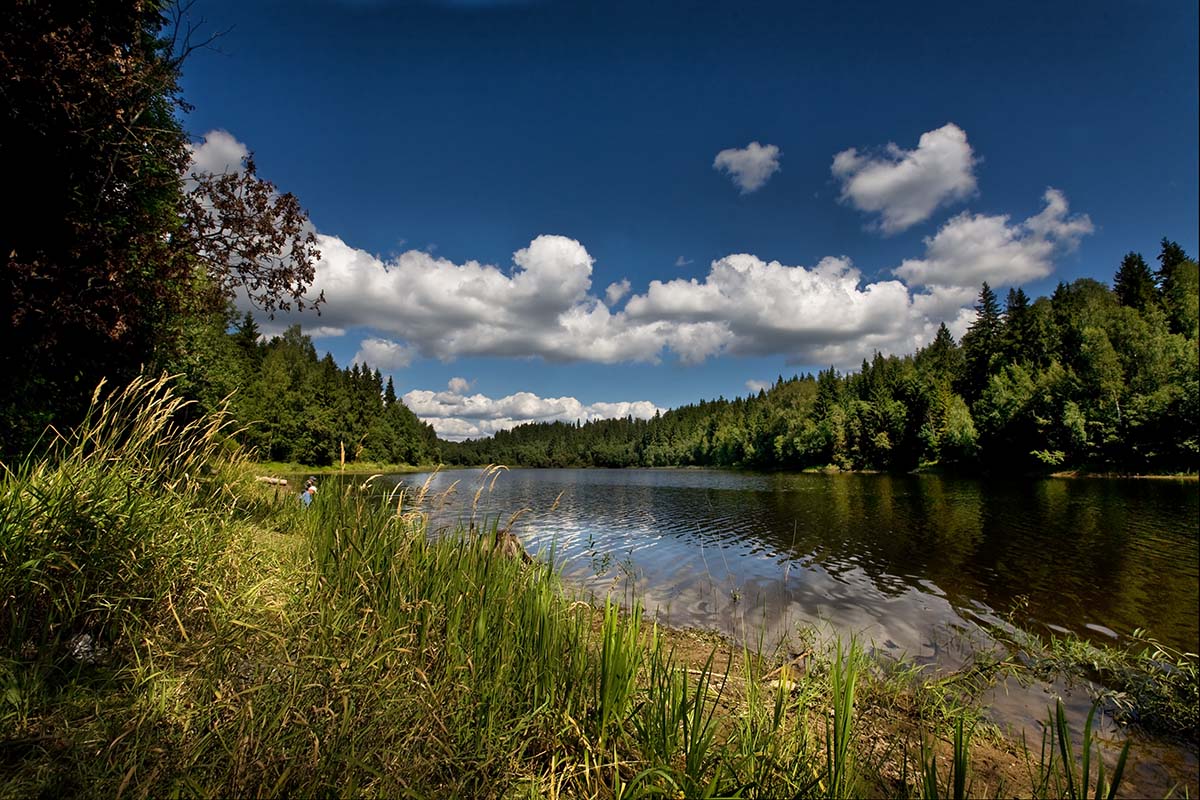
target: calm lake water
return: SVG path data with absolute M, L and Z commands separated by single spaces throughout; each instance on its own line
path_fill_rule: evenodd
M 1200 489 L 1193 481 L 1100 479 L 980 480 L 924 475 L 770 474 L 681 470 L 530 470 L 505 471 L 474 500 L 484 475 L 476 470 L 447 471 L 431 477 L 431 492 L 455 491 L 433 516 L 434 528 L 471 517 L 504 522 L 524 508 L 513 528 L 531 553 L 553 551 L 570 582 L 597 595 L 639 596 L 648 610 L 673 625 L 706 627 L 753 641 L 761 633 L 771 645 L 801 624 L 826 623 L 840 632 L 862 634 L 878 650 L 945 665 L 955 641 L 1008 613 L 1033 630 L 1067 630 L 1099 640 L 1145 628 L 1165 643 L 1194 652 L 1198 645 Z M 420 486 L 428 475 L 392 476 L 408 486 Z
M 431 496 L 449 494 L 426 505 L 434 532 L 474 520 L 486 527 L 521 512 L 512 528 L 532 554 L 552 555 L 569 584 L 597 599 L 607 595 L 626 603 L 640 597 L 647 612 L 672 625 L 716 629 L 732 639 L 771 649 L 794 638 L 798 626 L 817 626 L 820 634 L 858 635 L 877 655 L 910 658 L 934 674 L 963 667 L 976 649 L 992 645 L 986 626 L 1012 618 L 1020 627 L 1040 633 L 1070 631 L 1097 641 L 1112 641 L 1140 628 L 1173 647 L 1196 652 L 1200 611 L 1200 485 L 1186 481 L 1100 479 L 980 480 L 929 475 L 763 474 L 701 470 L 519 470 L 501 472 L 494 482 L 477 469 L 386 477 L 383 483 L 417 488 L 428 479 Z M 981 699 L 991 720 L 1038 747 L 1048 707 L 1062 697 L 1077 745 L 1093 699 L 1086 685 L 1021 681 L 1009 678 Z M 1135 736 L 1121 796 L 1163 796 L 1172 789 L 1198 793 L 1196 744 Z M 1128 733 L 1101 716 L 1099 735 L 1110 770 Z

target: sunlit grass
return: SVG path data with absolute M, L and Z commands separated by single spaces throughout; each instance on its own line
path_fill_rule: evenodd
M 0 585 L 4 589 L 0 670 L 0 796 L 306 796 L 853 797 L 863 793 L 907 795 L 920 790 L 884 779 L 863 747 L 859 702 L 872 670 L 858 643 L 836 641 L 814 653 L 806 675 L 766 685 L 760 655 L 745 650 L 736 665 L 715 655 L 682 661 L 662 629 L 644 625 L 638 604 L 625 614 L 610 601 L 601 610 L 571 597 L 551 567 L 503 557 L 487 546 L 488 524 L 431 538 L 426 529 L 422 493 L 379 496 L 366 480 L 327 484 L 309 507 L 255 485 L 237 453 L 225 451 L 223 416 L 193 419 L 165 381 L 145 381 L 98 399 L 85 425 L 56 444 L 52 457 L 7 469 L 0 487 Z M 950 792 L 969 795 L 968 745 L 960 720 Z M 1086 763 L 1070 786 L 1088 786 Z M 1097 782 L 1116 787 L 1120 770 Z M 1075 764 L 1070 752 L 1055 763 Z

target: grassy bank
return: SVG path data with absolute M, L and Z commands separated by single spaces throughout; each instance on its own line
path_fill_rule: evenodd
M 179 404 L 162 384 L 144 382 L 96 407 L 88 423 L 48 459 L 7 469 L 0 487 L 0 792 L 5 796 L 234 796 L 267 795 L 686 797 L 1051 796 L 1108 795 L 1121 781 L 1120 769 L 1105 776 L 1089 729 L 1082 752 L 1059 719 L 1029 758 L 986 735 L 961 694 L 925 692 L 870 660 L 854 641 L 812 645 L 806 656 L 770 674 L 779 658 L 653 626 L 610 605 L 599 609 L 570 597 L 550 568 L 496 556 L 466 533 L 430 541 L 414 497 L 379 498 L 351 482 L 320 494 L 309 509 L 253 485 L 250 470 L 222 448 L 220 417 L 179 426 Z

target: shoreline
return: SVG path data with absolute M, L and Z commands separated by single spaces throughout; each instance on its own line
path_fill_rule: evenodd
M 1081 480 L 1093 479 L 1116 480 L 1166 480 L 1184 482 L 1200 482 L 1200 472 L 1171 473 L 1140 473 L 1115 471 L 1063 470 L 1047 473 L 1014 473 L 1001 476 L 975 472 L 955 472 L 939 465 L 922 466 L 910 471 L 863 470 L 847 470 L 832 466 L 803 468 L 798 470 L 764 470 L 741 466 L 710 466 L 688 465 L 607 467 L 591 465 L 556 467 L 540 467 L 524 465 L 504 465 L 507 470 L 546 469 L 669 471 L 694 471 L 733 472 L 766 475 L 877 475 L 908 476 L 931 475 L 944 477 L 980 479 L 995 478 L 1035 480 L 1058 479 Z M 337 474 L 409 474 L 442 471 L 485 469 L 492 465 L 485 464 L 467 465 L 388 465 L 372 464 L 319 467 L 273 462 L 252 463 L 252 467 L 274 474 L 293 474 L 308 473 L 320 475 Z

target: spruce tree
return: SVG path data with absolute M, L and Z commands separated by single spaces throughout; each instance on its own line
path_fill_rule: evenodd
M 1121 305 L 1143 311 L 1152 306 L 1156 299 L 1156 289 L 1154 276 L 1141 254 L 1131 251 L 1123 259 L 1114 279 L 1113 289 Z
M 1033 321 L 1028 297 L 1021 287 L 1009 290 L 1006 300 L 1002 337 L 1000 351 L 1006 361 L 1017 362 L 1027 359 L 1031 345 Z
M 1186 253 L 1179 244 L 1164 237 L 1161 241 L 1160 254 L 1156 257 L 1160 264 L 1156 277 L 1161 288 L 1165 285 L 1171 278 L 1177 266 L 1190 259 Z
M 1178 244 L 1164 238 L 1158 259 L 1160 263 L 1158 278 L 1161 301 L 1169 319 L 1171 331 L 1193 338 L 1197 335 L 1197 329 L 1200 324 L 1200 271 L 1195 261 L 1188 256 Z
M 977 316 L 964 335 L 962 343 L 967 365 L 966 385 L 963 393 L 970 400 L 977 398 L 987 383 L 993 369 L 993 362 L 998 353 L 1003 331 L 1003 321 L 999 303 L 994 292 L 985 280 L 982 286 L 978 302 L 976 306 Z

